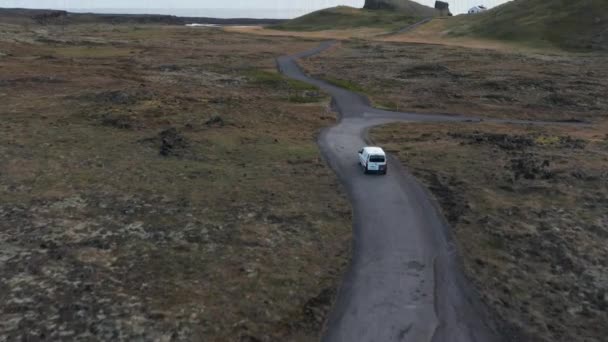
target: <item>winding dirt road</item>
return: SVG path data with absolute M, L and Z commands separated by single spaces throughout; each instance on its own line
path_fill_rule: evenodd
M 425 114 L 387 111 L 373 108 L 366 97 L 307 76 L 298 65 L 297 60 L 320 53 L 332 46 L 335 42 L 324 42 L 317 48 L 291 56 L 277 58 L 278 69 L 287 76 L 317 86 L 332 96 L 334 108 L 341 114 L 339 124 L 323 130 L 318 142 L 324 156 L 347 190 L 354 212 L 354 229 L 353 258 L 324 331 L 323 342 L 345 341 L 479 342 L 503 341 L 497 325 L 463 275 L 459 253 L 451 239 L 450 228 L 444 219 L 437 204 L 425 188 L 394 159 L 390 157 L 388 176 L 365 176 L 358 165 L 357 151 L 366 144 L 367 130 L 371 127 L 392 122 L 484 122 L 518 124 L 587 125 L 583 123 L 487 119 L 457 115 Z
M 334 42 L 325 42 L 315 49 L 298 54 L 278 58 L 277 63 L 280 71 L 289 77 L 317 86 L 332 96 L 334 105 L 341 117 L 338 124 L 323 131 L 318 142 L 324 156 L 347 190 L 354 209 L 354 230 L 353 259 L 339 292 L 338 297 L 325 329 L 323 341 L 410 341 L 491 342 L 500 340 L 491 319 L 462 275 L 458 260 L 458 253 L 450 239 L 449 229 L 436 204 L 424 187 L 395 160 L 391 160 L 388 176 L 366 176 L 357 165 L 357 151 L 366 144 L 366 132 L 370 127 L 396 121 L 426 122 L 439 121 L 479 121 L 479 119 L 461 116 L 396 113 L 372 108 L 365 97 L 322 81 L 308 77 L 297 64 L 298 59 L 320 53 L 331 46 Z

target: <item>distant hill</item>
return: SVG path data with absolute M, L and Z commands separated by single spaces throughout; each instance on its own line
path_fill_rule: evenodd
M 391 30 L 398 29 L 410 25 L 434 14 L 434 9 L 420 5 L 422 9 L 416 7 L 411 11 L 405 9 L 396 11 L 395 10 L 383 9 L 374 10 L 370 9 L 361 9 L 344 6 L 340 6 L 317 11 L 270 27 L 275 29 L 295 31 L 316 31 L 336 29 L 343 29 L 364 27 Z M 430 13 L 427 9 L 431 9 Z
M 0 8 L 0 23 L 15 24 L 71 24 L 94 23 L 125 24 L 152 24 L 175 25 L 183 25 L 191 23 L 227 25 L 253 25 L 274 24 L 283 22 L 285 20 L 271 19 L 250 19 L 246 18 L 226 19 L 195 17 L 182 17 L 167 15 L 131 14 L 105 14 L 83 13 L 74 13 L 57 10 L 9 8 Z
M 608 0 L 514 0 L 483 13 L 474 15 L 459 16 L 451 19 L 450 34 L 460 36 L 464 35 L 526 43 L 532 45 L 544 45 L 557 47 L 570 50 L 608 50 Z
M 410 15 L 414 16 L 423 17 L 432 17 L 436 15 L 436 9 L 426 6 L 414 1 L 406 0 L 366 0 L 364 6 L 365 9 L 377 10 L 379 9 L 396 10 L 406 12 Z

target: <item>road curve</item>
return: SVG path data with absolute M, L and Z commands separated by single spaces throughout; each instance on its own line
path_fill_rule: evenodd
M 317 54 L 332 46 L 333 42 L 325 42 L 316 48 L 296 55 L 279 57 L 277 63 L 279 70 L 287 76 L 319 87 L 333 97 L 333 105 L 340 115 L 340 123 L 323 131 L 318 141 L 322 154 L 345 187 L 353 206 L 354 218 L 353 259 L 341 286 L 337 299 L 326 325 L 322 340 L 332 342 L 379 341 L 448 342 L 486 342 L 501 341 L 493 322 L 462 274 L 458 253 L 450 237 L 449 229 L 435 202 L 425 188 L 391 156 L 388 176 L 366 176 L 357 165 L 356 151 L 366 144 L 366 132 L 370 127 L 396 121 L 424 122 L 443 121 L 481 121 L 473 117 L 390 112 L 373 108 L 364 96 L 309 77 L 300 68 L 296 60 Z
M 405 27 L 389 32 L 377 35 L 376 37 L 383 37 L 401 34 L 411 31 L 418 27 L 423 25 L 433 20 L 435 18 L 431 17 L 429 18 L 425 18 L 415 23 L 409 25 Z

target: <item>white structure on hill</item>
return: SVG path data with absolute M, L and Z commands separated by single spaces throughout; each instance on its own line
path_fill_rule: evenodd
M 486 11 L 487 11 L 487 9 L 486 7 L 482 5 L 477 5 L 479 6 L 475 6 L 470 9 L 469 8 L 468 14 L 475 14 L 480 13 Z

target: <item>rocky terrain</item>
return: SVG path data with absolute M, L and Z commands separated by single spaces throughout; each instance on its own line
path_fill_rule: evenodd
M 520 118 L 551 120 L 586 120 L 605 119 L 608 112 L 608 103 L 603 94 L 608 85 L 608 71 L 603 54 L 573 54 L 553 52 L 543 53 L 521 52 L 517 53 L 482 49 L 473 49 L 451 46 L 356 41 L 343 43 L 340 48 L 306 60 L 304 64 L 309 73 L 319 78 L 351 84 L 369 96 L 376 106 L 402 111 L 411 111 L 431 113 L 463 113 L 485 117 Z
M 608 319 L 608 250 L 606 246 L 608 235 L 608 138 L 605 124 L 597 127 L 552 127 L 479 124 L 398 124 L 372 130 L 372 138 L 397 156 L 435 195 L 453 229 L 454 235 L 464 258 L 465 269 L 486 302 L 506 325 L 503 332 L 509 341 L 604 341 L 608 328 L 605 323 Z
M 316 89 L 284 78 L 275 71 L 274 57 L 311 48 L 316 42 L 284 38 L 258 38 L 209 29 L 148 25 L 14 25 L 0 24 L 0 257 L 0 341 L 133 340 L 180 341 L 316 341 L 338 281 L 350 255 L 350 210 L 330 170 L 323 164 L 313 139 L 318 129 L 334 121 L 327 98 Z
M 350 209 L 314 144 L 315 133 L 335 120 L 327 97 L 314 88 L 284 78 L 275 72 L 275 56 L 310 49 L 317 41 L 284 37 L 252 36 L 218 30 L 169 26 L 185 22 L 169 16 L 77 16 L 63 12 L 14 13 L 0 9 L 0 268 L 0 340 L 103 340 L 316 341 L 350 251 Z M 608 152 L 605 55 L 597 53 L 511 52 L 418 44 L 402 44 L 353 40 L 303 63 L 310 74 L 340 86 L 369 95 L 378 107 L 429 113 L 462 113 L 484 117 L 539 119 L 563 123 L 590 123 L 594 126 L 522 126 L 479 124 L 400 124 L 372 130 L 372 138 L 397 156 L 434 193 L 453 229 L 467 272 L 484 299 L 505 323 L 504 334 L 514 341 L 605 341 L 608 301 L 607 264 L 608 210 L 606 165 Z M 366 29 L 372 22 L 380 33 L 419 18 L 386 11 L 341 9 L 298 22 L 298 30 L 319 30 L 320 25 L 339 25 L 352 37 L 354 23 Z M 589 35 L 593 41 L 581 40 L 591 51 L 602 45 L 602 30 Z M 469 36 L 470 20 L 463 26 L 451 25 L 453 35 Z M 604 25 L 600 11 L 590 11 L 600 20 L 584 21 L 594 28 Z M 395 5 L 395 1 L 367 2 L 369 6 Z

